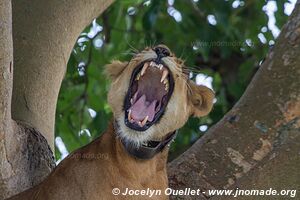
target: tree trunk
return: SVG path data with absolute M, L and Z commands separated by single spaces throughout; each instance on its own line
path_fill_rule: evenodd
M 11 103 L 10 103 L 12 88 L 12 79 L 13 75 L 12 73 L 13 51 L 12 36 L 11 34 L 12 32 L 11 5 L 9 0 L 4 0 L 0 2 L 0 156 L 1 160 L 0 165 L 0 179 L 5 180 L 11 173 L 11 166 L 7 159 L 7 149 L 6 138 L 10 136 L 12 132 L 12 128 L 10 111 Z M 6 191 L 7 184 L 4 181 L 0 181 L 0 199 L 4 198 L 3 197 L 2 191 Z
M 1 0 L 0 6 L 0 103 L 0 200 L 29 188 L 43 180 L 55 166 L 52 150 L 54 146 L 54 126 L 56 103 L 59 90 L 66 68 L 67 62 L 73 46 L 82 29 L 111 4 L 113 0 L 88 0 L 84 1 L 36 0 L 29 1 L 23 0 L 13 0 L 12 5 L 10 0 Z
M 14 79 L 12 103 L 12 118 L 26 123 L 40 131 L 47 140 L 52 150 L 54 146 L 54 128 L 56 104 L 61 83 L 65 73 L 68 60 L 73 47 L 79 35 L 85 26 L 87 26 L 91 21 L 105 10 L 112 2 L 111 0 L 92 0 L 78 1 L 66 0 L 62 1 L 58 0 L 33 0 L 29 1 L 25 0 L 14 0 L 12 5 L 13 9 L 13 14 L 14 62 Z
M 274 48 L 271 49 L 266 59 L 255 76 L 242 97 L 229 113 L 225 115 L 223 119 L 213 127 L 187 151 L 178 158 L 169 164 L 169 175 L 170 187 L 177 189 L 183 189 L 188 187 L 205 191 L 209 189 L 237 188 L 244 189 L 267 189 L 271 188 L 279 190 L 284 189 L 300 189 L 300 176 L 299 172 L 300 160 L 299 150 L 300 146 L 300 77 L 300 4 L 298 0 L 293 13 L 288 22 L 283 28 Z M 203 196 L 173 196 L 172 199 L 233 199 L 229 196 L 209 197 L 206 192 Z M 239 199 L 247 198 L 240 195 Z M 266 196 L 259 199 L 270 198 Z M 285 198 L 281 196 L 279 200 Z

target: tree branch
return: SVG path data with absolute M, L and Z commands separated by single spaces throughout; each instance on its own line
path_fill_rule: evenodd
M 216 188 L 238 188 L 251 189 L 255 188 L 266 189 L 272 188 L 283 189 L 291 188 L 296 189 L 300 188 L 298 167 L 300 166 L 299 150 L 300 146 L 300 93 L 299 89 L 300 81 L 300 6 L 298 0 L 293 13 L 288 22 L 283 28 L 275 46 L 269 53 L 265 61 L 258 71 L 242 97 L 234 107 L 222 120 L 209 130 L 207 134 L 196 142 L 191 148 L 178 158 L 169 164 L 169 175 L 170 187 L 178 189 L 187 187 L 200 189 L 204 191 Z M 196 196 L 191 196 L 187 199 L 200 199 Z M 220 195 L 221 200 L 227 198 Z M 202 195 L 202 199 L 209 198 Z M 217 196 L 211 199 L 218 199 Z
M 5 0 L 0 2 L 0 20 L 1 18 L 0 25 L 1 26 L 0 33 L 0 70 L 1 74 L 0 85 L 0 128 L 4 128 L 2 125 L 6 123 L 6 121 L 10 120 L 11 118 L 10 108 L 11 106 L 12 80 L 13 76 L 12 70 L 13 66 L 13 56 L 12 33 L 12 25 L 11 4 L 9 0 Z M 1 130 L 0 135 L 6 132 Z
M 14 0 L 11 7 L 11 1 L 3 0 L 0 5 L 0 103 L 0 199 L 16 194 L 37 184 L 43 180 L 55 166 L 54 158 L 48 143 L 53 148 L 54 138 L 54 126 L 56 103 L 59 90 L 66 69 L 67 61 L 77 37 L 82 30 L 89 22 L 103 11 L 112 1 L 110 0 L 64 1 L 54 0 L 50 1 L 42 0 L 35 0 L 31 1 L 21 0 Z M 14 71 L 12 68 L 13 52 L 14 54 Z M 11 120 L 11 116 L 19 122 Z
M 64 76 L 68 59 L 74 44 L 78 36 L 85 26 L 106 9 L 112 2 L 112 0 L 98 0 L 76 1 L 67 0 L 63 1 L 55 0 L 50 1 L 42 0 L 35 0 L 31 1 L 21 0 L 13 0 L 13 23 L 14 35 L 13 33 L 15 60 L 14 83 L 12 103 L 12 115 L 14 119 L 25 122 L 38 130 L 44 135 L 52 149 L 54 145 L 54 128 L 56 104 L 61 82 Z M 23 100 L 25 95 L 27 103 Z

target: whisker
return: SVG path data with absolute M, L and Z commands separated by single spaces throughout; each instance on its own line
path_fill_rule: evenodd
M 182 52 L 179 58 L 182 59 L 182 58 L 184 54 L 184 52 L 186 48 L 185 46 L 182 50 Z
M 136 56 L 137 54 L 133 52 L 122 52 L 121 54 L 125 55 L 129 55 Z
M 150 47 L 153 48 L 156 44 L 156 40 L 157 42 L 156 38 L 153 42 L 153 44 L 150 44 Z
M 194 67 L 191 67 L 183 66 L 183 68 L 190 71 L 191 72 L 198 74 L 199 73 L 203 73 L 201 69 L 198 69 Z
M 139 50 L 135 48 L 131 45 L 127 39 L 126 38 L 126 42 L 127 44 L 133 52 L 138 53 L 139 51 Z
M 188 79 L 185 79 L 187 78 L 182 75 L 182 77 L 185 82 L 187 86 L 187 88 L 191 94 L 192 95 L 193 95 L 193 91 L 189 83 L 188 84 Z

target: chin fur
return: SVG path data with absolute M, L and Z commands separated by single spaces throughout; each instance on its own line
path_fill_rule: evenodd
M 138 147 L 139 146 L 143 144 L 141 143 L 147 142 L 151 140 L 155 140 L 155 133 L 153 127 L 151 127 L 145 131 L 139 132 L 141 131 L 136 131 L 126 126 L 124 122 L 124 114 L 122 114 L 118 119 L 117 117 L 117 122 L 119 127 L 117 131 L 120 138 L 122 140 L 128 141 L 134 145 Z

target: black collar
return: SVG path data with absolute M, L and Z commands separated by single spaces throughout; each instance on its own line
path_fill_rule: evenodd
M 154 156 L 164 150 L 164 148 L 170 144 L 175 138 L 177 134 L 177 131 L 175 131 L 168 134 L 167 135 L 162 141 L 149 141 L 146 143 L 139 146 L 134 145 L 133 143 L 127 140 L 122 139 L 120 140 L 127 152 L 127 153 L 136 158 L 145 160 L 153 158 Z M 117 123 L 115 121 L 115 128 L 117 129 L 118 127 Z M 118 131 L 119 130 L 115 130 L 116 133 L 118 133 Z

